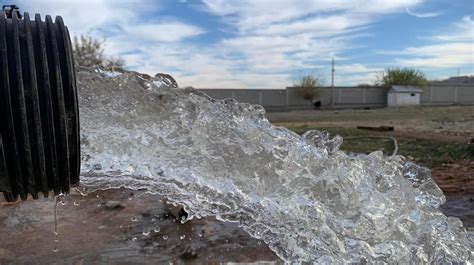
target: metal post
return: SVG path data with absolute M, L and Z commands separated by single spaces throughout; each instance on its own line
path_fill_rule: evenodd
M 334 71 L 335 73 L 334 64 L 334 57 L 332 60 L 332 67 L 331 84 L 331 107 L 334 108 Z

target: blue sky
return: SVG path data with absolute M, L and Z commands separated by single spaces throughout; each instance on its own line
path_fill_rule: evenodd
M 414 67 L 424 71 L 431 79 L 440 79 L 456 75 L 458 71 L 463 75 L 474 75 L 474 2 L 470 0 L 352 0 L 287 0 L 150 0 L 120 1 L 116 0 L 72 1 L 23 1 L 16 2 L 24 12 L 62 15 L 72 35 L 87 34 L 106 39 L 105 54 L 113 56 L 119 55 L 125 59 L 129 69 L 152 74 L 159 72 L 172 74 L 181 86 L 193 86 L 199 88 L 243 87 L 254 88 L 276 87 L 281 88 L 291 85 L 298 76 L 309 73 L 319 73 L 329 84 L 331 57 L 336 59 L 335 85 L 354 85 L 374 82 L 376 73 L 387 67 Z

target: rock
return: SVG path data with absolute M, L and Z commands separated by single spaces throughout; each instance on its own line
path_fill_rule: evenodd
M 145 217 L 148 217 L 152 215 L 152 210 L 154 209 L 150 208 L 146 208 L 141 211 L 141 215 Z
M 186 219 L 188 216 L 187 212 L 184 210 L 183 206 L 177 205 L 179 206 L 175 206 L 167 201 L 168 200 L 164 200 L 164 207 L 165 211 L 168 215 L 180 220 L 186 220 Z
M 107 209 L 111 210 L 114 209 L 121 209 L 125 208 L 121 203 L 120 201 L 111 200 L 106 202 L 104 207 Z

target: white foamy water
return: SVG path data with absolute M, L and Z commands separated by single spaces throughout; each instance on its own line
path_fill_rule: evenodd
M 253 237 L 261 239 L 285 261 L 293 263 L 313 262 L 318 263 L 384 262 L 389 263 L 472 262 L 473 254 L 468 236 L 459 219 L 445 217 L 438 208 L 445 200 L 441 191 L 432 180 L 428 170 L 406 162 L 400 157 L 387 158 L 378 152 L 359 158 L 351 158 L 338 149 L 343 140 L 339 137 L 331 139 L 324 133 L 312 131 L 300 136 L 281 127 L 274 126 L 268 122 L 261 107 L 232 101 L 216 101 L 191 89 L 156 89 L 156 85 L 135 75 L 127 73 L 114 77 L 103 76 L 99 73 L 80 71 L 78 75 L 81 121 L 82 185 L 95 189 L 124 187 L 134 189 L 146 188 L 150 192 L 166 195 L 174 202 L 184 204 L 191 218 L 213 215 L 224 221 L 236 222 Z

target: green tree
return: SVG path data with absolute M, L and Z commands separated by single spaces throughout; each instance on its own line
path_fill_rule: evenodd
M 383 72 L 377 74 L 377 79 L 376 84 L 382 86 L 388 90 L 392 85 L 405 85 L 420 86 L 422 87 L 427 85 L 428 81 L 426 75 L 421 71 L 417 69 L 411 68 L 401 68 L 396 67 L 392 68 L 388 68 Z
M 80 66 L 87 67 L 95 67 L 99 66 L 106 67 L 116 67 L 121 68 L 125 65 L 125 61 L 120 57 L 107 57 L 103 55 L 104 49 L 105 40 L 99 40 L 87 35 L 82 35 L 80 36 L 75 36 L 73 40 L 73 52 L 75 63 Z
M 323 85 L 324 81 L 322 77 L 318 74 L 307 74 L 309 75 L 304 75 L 300 77 L 296 80 L 295 81 L 293 85 L 294 87 L 298 88 L 298 92 L 303 98 L 312 102 L 312 103 L 320 96 L 320 92 L 319 88 Z

